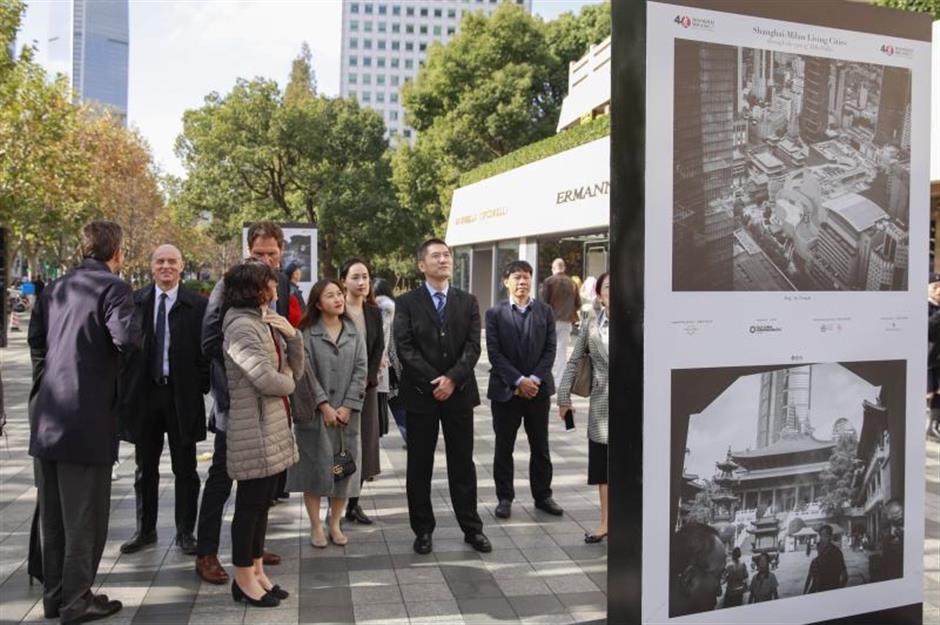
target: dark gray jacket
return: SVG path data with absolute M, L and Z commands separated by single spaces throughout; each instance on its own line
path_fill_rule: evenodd
M 108 269 L 107 264 L 86 258 L 78 267 L 46 288 L 33 309 L 28 338 L 31 351 L 34 384 L 31 415 L 30 455 L 44 460 L 82 464 L 112 464 L 117 458 L 118 439 L 117 400 L 121 355 L 138 348 L 141 334 L 139 322 L 135 317 L 131 287 Z

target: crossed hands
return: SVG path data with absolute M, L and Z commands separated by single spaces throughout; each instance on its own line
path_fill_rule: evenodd
M 447 400 L 453 393 L 456 387 L 453 380 L 444 375 L 442 375 L 430 381 L 431 385 L 435 387 L 435 388 L 432 394 L 435 400 L 443 402 Z
M 523 378 L 516 389 L 516 393 L 524 399 L 532 399 L 537 396 L 540 388 L 540 383 L 537 382 L 529 378 Z
M 345 427 L 348 423 L 351 416 L 351 410 L 344 406 L 337 408 L 333 408 L 328 402 L 324 402 L 317 406 L 324 418 L 324 424 L 328 427 Z

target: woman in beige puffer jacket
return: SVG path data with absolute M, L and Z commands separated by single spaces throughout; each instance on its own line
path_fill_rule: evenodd
M 259 262 L 246 262 L 233 268 L 225 275 L 223 335 L 223 349 L 230 399 L 226 440 L 228 450 L 227 471 L 231 478 L 238 481 L 232 529 L 232 554 L 236 571 L 232 586 L 233 599 L 261 607 L 274 607 L 289 594 L 269 581 L 263 570 L 262 559 L 270 502 L 275 496 L 278 476 L 299 459 L 291 426 L 289 396 L 295 390 L 295 382 L 304 372 L 303 339 L 287 320 L 269 308 L 277 294 L 277 276 L 271 268 Z

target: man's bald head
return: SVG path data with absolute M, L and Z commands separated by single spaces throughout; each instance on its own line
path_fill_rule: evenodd
M 552 263 L 552 269 L 553 275 L 556 274 L 564 273 L 566 269 L 565 261 L 561 258 L 555 258 Z
M 172 244 L 164 244 L 157 247 L 152 254 L 151 264 L 152 274 L 155 282 L 162 290 L 167 291 L 171 290 L 179 284 L 184 265 L 180 250 Z

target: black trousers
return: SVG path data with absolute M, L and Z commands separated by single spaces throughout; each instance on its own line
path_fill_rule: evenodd
M 482 521 L 477 512 L 477 478 L 473 456 L 473 409 L 457 411 L 438 409 L 434 414 L 407 413 L 407 456 L 406 487 L 411 527 L 416 534 L 432 533 L 435 527 L 435 521 L 431 500 L 431 485 L 435 452 L 442 423 L 444 435 L 450 496 L 459 525 L 465 534 L 482 532 Z
M 239 480 L 236 493 L 235 508 L 231 529 L 232 539 L 232 559 L 235 567 L 249 567 L 253 565 L 254 560 L 262 557 L 271 500 L 275 497 L 279 479 L 278 474 L 264 478 L 244 480 Z
M 36 459 L 35 465 L 41 521 L 44 585 L 43 603 L 46 610 L 59 610 L 62 622 L 71 621 L 86 612 L 92 600 L 91 592 L 107 537 L 110 511 L 111 479 L 111 464 L 85 465 Z
M 214 448 L 213 457 L 204 486 L 199 512 L 197 538 L 197 556 L 217 555 L 219 550 L 220 535 L 225 505 L 231 493 L 233 482 L 228 475 L 226 466 L 227 456 L 226 436 L 224 431 L 217 431 L 214 436 Z
M 513 500 L 515 496 L 513 483 L 514 473 L 513 452 L 520 424 L 524 426 L 530 448 L 529 469 L 529 479 L 531 491 L 534 501 L 539 502 L 552 496 L 551 484 L 553 472 L 553 468 L 550 456 L 548 434 L 548 424 L 550 405 L 550 397 L 546 396 L 529 400 L 514 396 L 509 402 L 493 401 L 491 405 L 495 438 L 494 468 L 493 473 L 498 500 Z
M 158 511 L 159 489 L 159 465 L 164 446 L 164 432 L 169 442 L 172 470 L 174 475 L 175 521 L 177 534 L 191 534 L 195 529 L 200 483 L 197 471 L 195 441 L 184 441 L 181 436 L 179 418 L 176 411 L 172 385 L 160 386 L 151 384 L 149 410 L 139 438 L 135 445 L 135 488 L 138 532 L 150 532 L 155 530 Z

